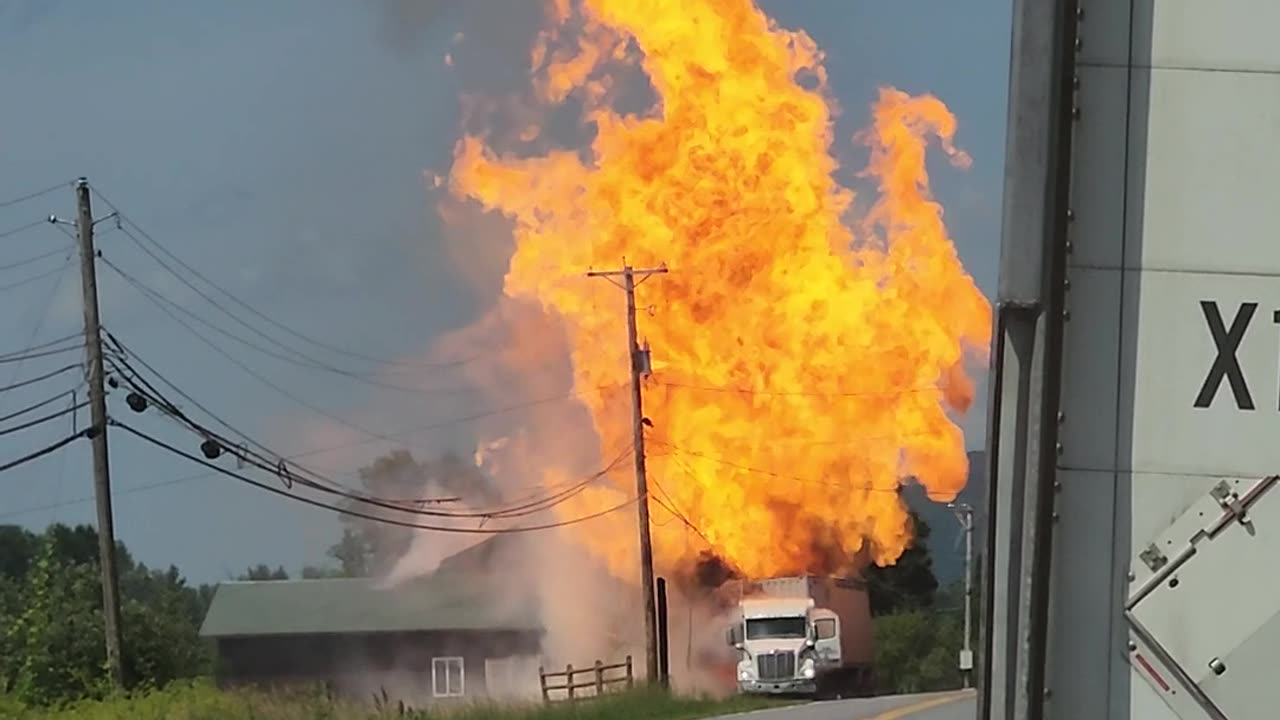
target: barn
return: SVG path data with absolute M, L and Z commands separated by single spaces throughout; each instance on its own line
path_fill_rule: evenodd
M 323 686 L 338 695 L 359 699 L 381 694 L 412 704 L 482 697 L 507 698 L 534 695 L 538 693 L 538 658 L 541 630 L 531 606 L 496 586 L 489 574 L 471 572 L 464 568 L 445 568 L 432 575 L 387 588 L 371 578 L 225 582 L 218 586 L 200 633 L 216 642 L 217 659 L 216 679 L 220 686 Z

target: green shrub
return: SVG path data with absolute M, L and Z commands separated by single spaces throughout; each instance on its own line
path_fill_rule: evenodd
M 911 611 L 882 616 L 875 619 L 876 671 L 882 692 L 903 694 L 949 690 L 959 688 L 962 683 L 957 661 L 962 639 L 961 618 L 958 613 Z

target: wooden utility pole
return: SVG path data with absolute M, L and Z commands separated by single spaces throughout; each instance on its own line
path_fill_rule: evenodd
M 587 273 L 588 277 L 604 277 L 625 290 L 627 305 L 627 338 L 630 361 L 630 374 L 632 401 L 633 438 L 636 484 L 642 592 L 644 617 L 647 681 L 662 683 L 666 680 L 660 676 L 657 641 L 657 614 L 655 594 L 655 579 L 651 538 L 643 429 L 642 378 L 650 372 L 649 352 L 647 347 L 641 348 L 637 339 L 635 292 L 637 275 L 643 278 L 668 272 L 666 267 L 636 270 L 624 262 L 623 269 L 610 271 L 594 271 Z M 623 277 L 623 282 L 619 285 L 614 277 Z
M 81 268 L 87 377 L 92 426 L 89 432 L 92 443 L 99 554 L 102 588 L 107 666 L 114 686 L 121 689 L 124 684 L 121 620 L 110 481 L 107 435 L 107 417 L 102 350 L 93 235 L 94 227 L 89 186 L 86 179 L 80 178 L 75 185 L 77 204 L 77 231 Z

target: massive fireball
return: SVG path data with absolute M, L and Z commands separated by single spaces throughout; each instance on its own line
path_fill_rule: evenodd
M 536 96 L 547 103 L 577 97 L 595 134 L 588 149 L 556 151 L 529 157 L 501 153 L 479 136 L 464 136 L 457 145 L 449 188 L 513 219 L 516 245 L 504 283 L 508 296 L 535 299 L 564 322 L 571 340 L 576 384 L 592 414 L 603 456 L 610 458 L 631 441 L 628 369 L 621 291 L 583 275 L 590 268 L 668 266 L 670 273 L 649 278 L 637 290 L 640 333 L 652 346 L 653 372 L 644 382 L 655 550 L 663 566 L 685 565 L 708 548 L 747 575 L 848 571 L 867 561 L 892 564 L 911 541 L 906 509 L 896 490 L 912 477 L 939 499 L 950 499 L 967 481 L 963 434 L 948 412 L 965 412 L 974 392 L 964 366 L 966 355 L 983 360 L 990 335 L 990 306 L 962 266 L 929 191 L 925 148 L 933 139 L 956 165 L 969 160 L 951 144 L 957 121 L 940 100 L 884 88 L 873 107 L 870 128 L 855 139 L 871 150 L 865 176 L 877 182 L 878 194 L 855 215 L 853 192 L 835 180 L 832 123 L 821 53 L 807 34 L 780 29 L 749 0 L 585 0 L 581 7 L 553 2 L 550 27 L 534 49 Z M 634 573 L 635 515 L 619 513 L 580 527 L 581 538 L 620 573 Z M 635 496 L 629 463 L 557 510 L 566 518 L 581 516 Z M 613 68 L 637 62 L 648 78 L 656 103 L 641 115 L 616 111 Z M 690 542 L 686 521 L 703 536 Z

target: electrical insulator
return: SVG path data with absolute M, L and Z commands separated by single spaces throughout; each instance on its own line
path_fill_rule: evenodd
M 142 413 L 148 408 L 148 400 L 142 395 L 136 392 L 130 392 L 126 397 L 126 402 L 131 409 L 137 413 Z
M 206 439 L 201 445 L 201 450 L 207 459 L 212 460 L 217 459 L 220 455 L 222 451 L 222 447 L 216 440 L 210 439 Z

